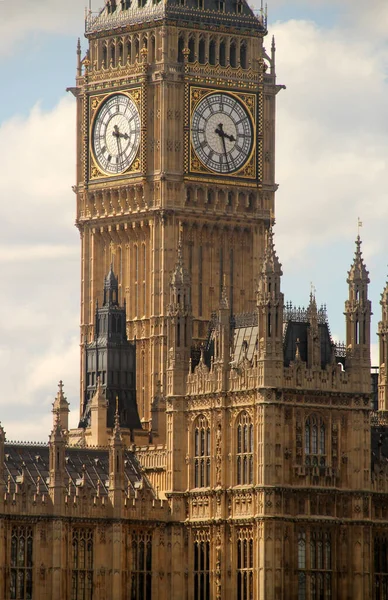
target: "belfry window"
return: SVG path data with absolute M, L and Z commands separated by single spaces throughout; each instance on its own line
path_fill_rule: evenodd
M 237 600 L 253 600 L 253 537 L 251 529 L 241 528 L 237 533 Z
M 205 531 L 198 531 L 195 536 L 194 545 L 194 570 L 193 568 L 194 576 L 194 600 L 211 600 L 210 589 L 210 544 L 209 533 Z
M 207 420 L 204 416 L 200 416 L 197 420 L 194 426 L 194 487 L 199 488 L 208 487 L 210 483 L 210 428 Z
M 237 421 L 237 485 L 253 484 L 253 427 L 249 415 L 244 411 L 239 417 Z
M 305 426 L 305 464 L 308 466 L 325 466 L 326 462 L 326 434 L 325 425 L 322 419 L 313 415 L 306 419 Z
M 31 600 L 33 589 L 33 532 L 31 527 L 23 526 L 13 526 L 11 537 L 11 558 L 10 581 L 10 596 L 11 600 Z
M 211 65 L 215 65 L 216 63 L 216 47 L 215 42 L 212 38 L 210 41 L 209 48 L 209 64 Z
M 72 589 L 71 600 L 92 600 L 93 594 L 93 531 L 90 529 L 76 529 L 73 531 L 72 544 Z
M 134 599 L 151 600 L 152 596 L 152 532 L 132 532 L 132 539 L 131 547 L 132 557 L 131 580 L 131 589 L 129 597 Z
M 240 66 L 244 69 L 248 68 L 247 67 L 247 47 L 245 42 L 242 42 L 240 46 Z

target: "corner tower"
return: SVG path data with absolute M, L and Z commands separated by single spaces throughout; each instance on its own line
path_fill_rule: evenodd
M 77 224 L 81 234 L 82 256 L 81 344 L 83 348 L 94 339 L 94 306 L 100 298 L 104 275 L 112 262 L 119 276 L 118 301 L 126 306 L 128 339 L 136 341 L 137 363 L 137 393 L 140 416 L 146 424 L 150 421 L 151 403 L 160 382 L 165 392 L 167 365 L 167 322 L 170 278 L 174 268 L 180 222 L 183 229 L 183 258 L 190 275 L 193 327 L 193 343 L 198 345 L 205 339 L 210 315 L 219 305 L 225 272 L 231 312 L 246 312 L 253 309 L 255 298 L 254 273 L 258 272 L 265 248 L 265 234 L 273 220 L 274 208 L 275 97 L 281 86 L 276 86 L 274 42 L 268 54 L 263 45 L 266 29 L 265 13 L 255 14 L 244 0 L 183 0 L 120 2 L 110 0 L 98 15 L 89 14 L 86 21 L 86 36 L 90 45 L 83 61 L 78 49 L 77 87 L 72 90 L 78 101 Z M 81 375 L 86 373 L 82 351 Z

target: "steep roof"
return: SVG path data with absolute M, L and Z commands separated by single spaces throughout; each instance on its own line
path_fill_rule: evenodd
M 4 478 L 6 484 L 10 486 L 10 493 L 14 493 L 17 485 L 23 483 L 36 487 L 39 481 L 40 493 L 48 492 L 49 472 L 49 445 L 41 445 L 10 443 L 5 443 Z M 109 449 L 76 448 L 68 447 L 65 454 L 66 474 L 70 486 L 77 487 L 83 481 L 95 492 L 99 491 L 99 496 L 108 495 L 109 469 Z M 141 468 L 132 452 L 125 451 L 124 456 L 126 486 L 134 491 L 137 486 L 142 480 Z

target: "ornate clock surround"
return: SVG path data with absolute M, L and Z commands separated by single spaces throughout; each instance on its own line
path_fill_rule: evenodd
M 259 94 L 254 92 L 249 92 L 224 86 L 215 88 L 189 84 L 186 84 L 185 144 L 185 175 L 189 177 L 191 176 L 198 177 L 198 175 L 219 179 L 237 179 L 242 181 L 251 182 L 260 180 L 260 172 L 258 162 L 258 151 L 260 147 L 259 124 L 259 108 L 260 104 L 259 99 Z M 240 168 L 231 172 L 216 172 L 208 167 L 200 161 L 196 154 L 192 141 L 191 126 L 194 112 L 196 108 L 205 97 L 214 94 L 223 94 L 235 98 L 248 114 L 252 124 L 253 138 L 250 153 L 248 158 Z
M 130 88 L 118 89 L 91 95 L 89 98 L 89 124 L 88 147 L 89 166 L 88 171 L 88 177 L 90 182 L 101 180 L 109 180 L 113 177 L 121 177 L 138 175 L 142 173 L 145 167 L 145 156 L 144 121 L 145 117 L 144 112 L 144 102 L 142 85 Z M 137 109 L 140 116 L 140 142 L 135 156 L 128 168 L 122 172 L 110 174 L 102 170 L 96 159 L 93 149 L 93 135 L 96 119 L 102 106 L 113 96 L 120 95 L 126 96 L 133 102 Z

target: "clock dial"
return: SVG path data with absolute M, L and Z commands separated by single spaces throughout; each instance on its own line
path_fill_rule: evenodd
M 122 93 L 111 96 L 104 102 L 99 110 L 95 120 L 92 136 L 93 150 L 95 158 L 101 170 L 108 174 L 120 174 L 130 167 L 136 156 L 139 148 L 141 132 L 140 127 L 140 117 L 138 109 L 132 99 Z
M 218 173 L 232 173 L 238 171 L 250 157 L 253 143 L 253 128 L 251 119 L 245 107 L 232 95 L 225 93 L 211 93 L 204 97 L 198 104 L 193 112 L 191 128 L 191 137 L 193 148 L 199 160 L 209 169 Z

